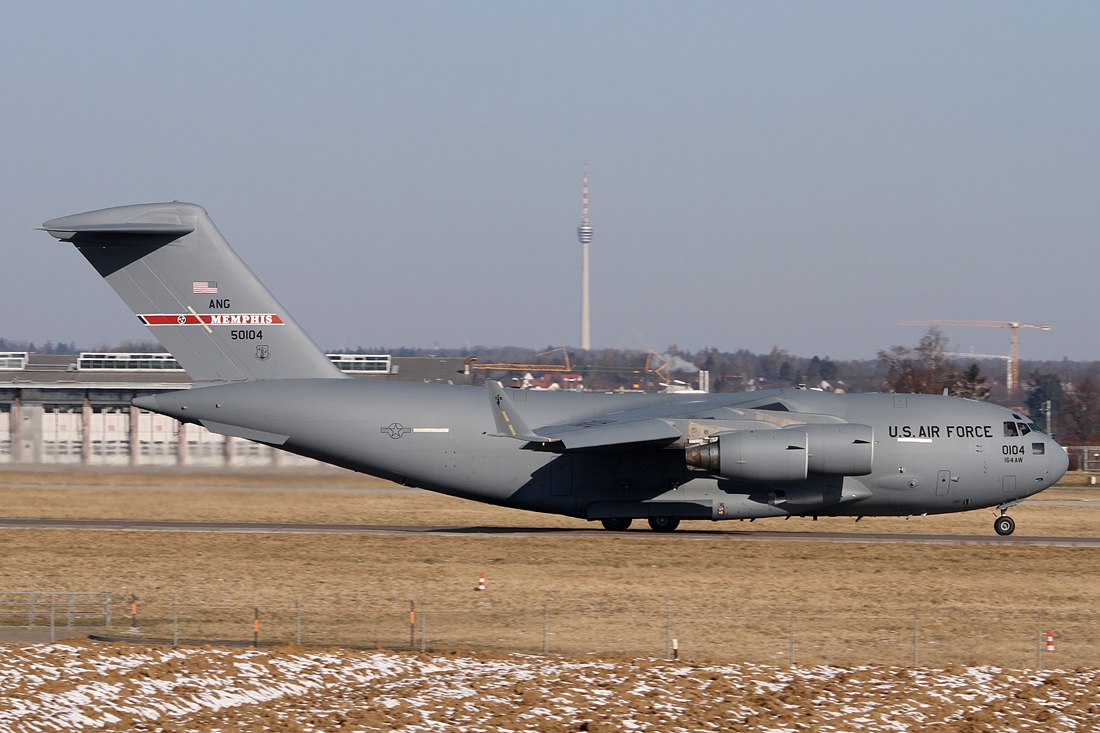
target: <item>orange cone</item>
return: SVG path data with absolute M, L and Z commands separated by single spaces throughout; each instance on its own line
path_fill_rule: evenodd
M 480 573 L 478 582 L 477 586 L 475 590 L 478 591 L 486 591 L 485 573 Z
M 1055 653 L 1056 651 L 1052 631 L 1048 630 L 1047 634 L 1046 651 L 1049 653 Z

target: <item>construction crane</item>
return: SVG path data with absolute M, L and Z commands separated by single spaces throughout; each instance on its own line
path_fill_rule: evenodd
M 671 370 L 671 365 L 668 359 L 651 349 L 647 354 L 646 360 L 642 372 L 644 374 L 653 373 L 667 385 L 672 385 Z M 660 360 L 661 364 L 657 366 L 653 366 L 657 360 Z
M 1008 359 L 1008 365 L 1006 387 L 1008 396 L 1012 396 L 1018 383 L 1019 339 L 1019 330 L 1023 328 L 1037 329 L 1047 331 L 1051 330 L 1051 326 L 1027 324 L 1019 322 L 988 320 L 931 320 L 927 321 L 899 321 L 898 324 L 903 326 L 946 327 L 962 326 L 969 327 L 1012 328 L 1012 348 L 1011 355 Z
M 516 371 L 571 372 L 570 356 L 565 346 L 540 353 L 535 356 L 542 356 L 561 352 L 564 357 L 564 364 L 498 363 L 474 364 L 475 358 L 467 359 L 470 368 L 483 371 Z

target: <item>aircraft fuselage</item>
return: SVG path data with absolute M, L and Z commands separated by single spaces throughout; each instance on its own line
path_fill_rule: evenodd
M 590 519 L 662 516 L 719 520 L 804 515 L 822 516 L 903 515 L 942 513 L 1009 505 L 1053 485 L 1069 466 L 1065 451 L 1021 416 L 996 405 L 936 395 L 838 394 L 798 389 L 726 394 L 608 394 L 506 390 L 516 408 L 530 426 L 582 423 L 636 410 L 684 429 L 685 441 L 563 452 L 499 435 L 485 388 L 345 379 L 282 379 L 200 387 L 136 400 L 138 406 L 225 432 L 408 485 L 505 506 Z M 684 455 L 693 435 L 712 436 L 747 416 L 774 430 L 809 422 L 854 423 L 873 428 L 873 467 L 864 476 L 812 473 L 797 481 L 732 479 L 690 466 Z

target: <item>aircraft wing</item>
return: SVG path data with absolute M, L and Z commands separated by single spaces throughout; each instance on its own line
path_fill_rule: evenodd
M 533 430 L 529 427 L 500 383 L 495 380 L 487 380 L 487 386 L 498 435 L 541 444 L 560 444 L 553 447 L 568 450 L 590 449 L 645 443 L 671 443 L 682 438 L 682 432 L 667 421 L 650 415 L 624 413 L 567 424 L 542 427 Z
M 498 381 L 488 379 L 486 383 L 497 430 L 496 435 L 541 445 L 546 449 L 561 452 L 579 450 L 594 450 L 643 445 L 664 447 L 679 441 L 707 442 L 720 432 L 773 430 L 785 428 L 805 428 L 816 436 L 823 424 L 846 423 L 841 419 L 833 416 L 755 408 L 740 408 L 717 405 L 700 400 L 651 405 L 639 408 L 586 416 L 573 422 L 534 427 L 523 417 L 508 393 Z
M 667 421 L 658 418 L 650 417 L 620 422 L 600 419 L 588 420 L 582 422 L 538 429 L 538 433 L 560 442 L 568 450 L 598 448 L 643 443 L 671 443 L 682 438 L 681 432 Z

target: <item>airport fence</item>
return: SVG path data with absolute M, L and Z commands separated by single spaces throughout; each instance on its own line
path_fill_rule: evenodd
M 255 605 L 184 602 L 177 598 L 138 603 L 133 599 L 116 599 L 114 612 L 102 605 L 104 594 L 34 593 L 35 616 L 29 616 L 29 597 L 0 592 L 0 623 L 12 626 L 45 625 L 42 598 L 54 598 L 54 613 L 48 616 L 56 626 L 80 627 L 96 637 L 169 644 L 277 645 L 286 644 L 441 652 L 458 650 L 579 656 L 618 656 L 743 661 L 784 665 L 859 665 L 864 664 L 942 666 L 958 664 L 986 664 L 1014 668 L 1055 668 L 1100 667 L 1100 613 L 1086 609 L 1048 609 L 1029 611 L 971 607 L 873 608 L 776 607 L 747 605 L 736 608 L 687 608 L 670 603 L 662 607 L 602 604 L 507 607 L 481 600 L 463 604 L 437 605 L 412 601 L 406 604 L 364 605 L 339 600 L 313 599 Z M 72 614 L 67 612 L 66 596 L 73 596 Z M 1048 632 L 1054 649 L 1048 652 Z
M 1096 472 L 1100 471 L 1100 446 L 1064 446 L 1070 460 L 1069 470 L 1073 471 Z M 1095 478 L 1092 478 L 1092 485 L 1095 485 Z
M 112 600 L 110 592 L 64 592 L 14 591 L 0 593 L 0 623 L 10 625 L 25 625 L 29 628 L 46 625 L 73 627 L 78 626 L 112 626 Z

